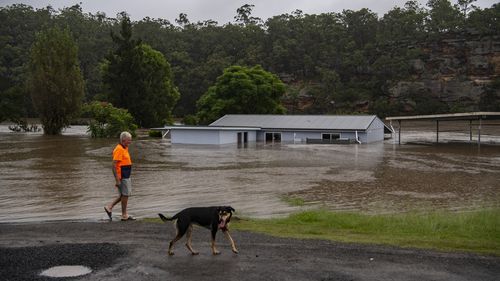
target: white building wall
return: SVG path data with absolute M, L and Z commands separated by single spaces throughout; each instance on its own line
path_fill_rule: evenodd
M 306 139 L 309 138 L 321 139 L 321 133 L 319 132 L 304 132 L 298 131 L 300 132 L 295 132 L 295 143 L 306 143 Z
M 219 131 L 219 144 L 224 144 L 237 143 L 237 133 L 233 131 Z
M 256 142 L 257 140 L 257 132 L 255 131 L 248 131 L 248 142 Z
M 179 144 L 219 144 L 219 131 L 215 130 L 177 130 L 173 129 L 171 132 L 171 143 L 174 144 L 178 143 Z
M 220 139 L 219 143 L 221 144 L 225 144 L 238 143 L 238 133 L 244 134 L 246 132 L 247 134 L 247 142 L 256 142 L 256 133 L 255 131 L 244 131 L 240 130 L 234 131 L 230 130 L 232 131 L 220 131 Z
M 296 143 L 306 143 L 306 138 L 313 139 L 322 139 L 322 133 L 336 133 L 340 134 L 340 138 L 344 139 L 348 139 L 355 140 L 356 138 L 356 132 L 347 132 L 325 131 L 299 131 L 295 132 L 291 131 L 281 131 L 282 137 L 282 142 L 291 143 L 295 142 Z M 368 141 L 367 133 L 364 131 L 358 131 L 358 139 L 363 143 L 369 142 Z M 265 142 L 265 132 L 280 132 L 278 131 L 262 131 L 257 133 L 257 141 L 261 142 Z
M 197 130 L 195 129 L 191 130 L 185 129 L 179 130 L 171 129 L 171 144 L 228 144 L 237 143 L 238 141 L 237 137 L 239 132 L 243 133 L 247 132 L 247 142 L 256 142 L 256 131 L 244 131 L 220 130 Z
M 375 118 L 373 122 L 370 125 L 367 131 L 367 143 L 375 142 L 384 140 L 384 124 L 379 118 Z

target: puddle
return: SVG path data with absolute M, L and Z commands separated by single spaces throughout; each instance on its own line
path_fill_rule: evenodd
M 47 269 L 40 273 L 41 276 L 57 278 L 71 277 L 75 277 L 85 275 L 90 273 L 93 271 L 89 268 L 84 266 L 74 265 L 66 265 L 62 266 L 58 266 Z

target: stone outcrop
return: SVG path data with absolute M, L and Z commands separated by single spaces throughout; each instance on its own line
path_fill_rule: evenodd
M 433 98 L 449 105 L 458 105 L 465 110 L 477 110 L 482 95 L 485 91 L 485 86 L 490 84 L 495 79 L 500 77 L 500 36 L 491 36 L 474 38 L 464 35 L 451 38 L 417 44 L 416 48 L 420 49 L 422 53 L 421 58 L 410 62 L 411 66 L 411 77 L 406 81 L 398 81 L 389 91 L 391 95 L 391 100 L 414 107 L 415 98 L 422 94 L 429 98 Z

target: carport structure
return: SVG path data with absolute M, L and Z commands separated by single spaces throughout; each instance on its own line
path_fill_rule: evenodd
M 439 127 L 440 121 L 469 121 L 469 130 L 470 142 L 472 142 L 472 135 L 473 121 L 477 121 L 477 129 L 478 133 L 477 142 L 479 146 L 481 143 L 481 128 L 483 120 L 500 120 L 500 112 L 472 112 L 468 113 L 460 113 L 446 114 L 426 115 L 406 116 L 392 117 L 386 117 L 386 120 L 390 122 L 390 127 L 395 131 L 392 126 L 392 121 L 397 121 L 399 126 L 398 131 L 398 143 L 401 144 L 402 121 L 434 121 L 436 124 L 436 143 L 440 142 L 439 141 Z

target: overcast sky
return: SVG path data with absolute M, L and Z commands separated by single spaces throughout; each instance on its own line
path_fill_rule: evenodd
M 407 0 L 16 0 L 0 0 L 0 6 L 6 6 L 17 3 L 23 3 L 38 8 L 42 8 L 51 5 L 55 10 L 81 3 L 84 12 L 90 12 L 94 14 L 99 11 L 104 13 L 109 17 L 115 17 L 118 12 L 126 11 L 133 20 L 140 20 L 145 17 L 166 19 L 173 23 L 180 13 L 185 13 L 191 22 L 203 21 L 211 19 L 217 21 L 219 25 L 234 21 L 234 17 L 238 8 L 245 4 L 255 4 L 251 15 L 265 20 L 273 16 L 292 12 L 299 8 L 306 14 L 317 14 L 329 12 L 340 12 L 345 9 L 356 10 L 367 8 L 381 16 L 391 9 L 396 6 L 402 7 Z M 473 4 L 482 8 L 489 8 L 499 0 L 479 0 Z M 427 0 L 418 0 L 424 7 Z M 451 0 L 453 4 L 458 0 Z

